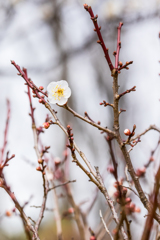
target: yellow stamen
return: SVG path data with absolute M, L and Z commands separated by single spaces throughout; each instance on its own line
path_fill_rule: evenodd
M 52 97 L 53 95 L 56 100 L 58 100 L 56 99 L 60 100 L 62 96 L 63 98 L 64 94 L 64 88 L 60 88 L 62 87 L 57 85 L 56 87 L 52 89 L 53 94 Z

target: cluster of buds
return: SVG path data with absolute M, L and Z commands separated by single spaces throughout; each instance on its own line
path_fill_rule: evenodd
M 104 99 L 103 102 L 100 103 L 100 105 L 104 105 L 104 107 L 109 106 L 113 107 L 113 104 L 107 103 Z
M 133 203 L 131 202 L 125 205 L 125 211 L 127 215 L 129 215 L 135 212 L 140 213 L 141 211 L 139 207 L 135 207 L 137 206 Z
M 131 199 L 127 197 L 126 198 L 127 192 L 127 188 L 124 187 L 117 182 L 115 182 L 117 183 L 113 185 L 115 186 L 117 190 L 114 194 L 114 196 L 116 199 L 117 203 L 122 204 L 120 205 L 124 205 L 131 201 Z
M 135 135 L 135 133 L 136 125 L 134 123 L 132 133 L 129 129 L 125 129 L 124 132 L 125 135 L 130 137 L 130 138 Z
M 44 97 L 47 96 L 47 92 L 45 92 L 41 91 L 45 88 L 42 86 L 41 85 L 38 89 L 35 85 L 32 89 L 33 97 L 34 98 L 39 98 L 39 103 L 45 104 L 45 102 Z M 41 92 L 43 95 L 40 95 L 37 93 Z M 30 81 L 30 83 L 34 84 L 33 83 L 33 82 Z
M 40 158 L 39 160 L 38 158 L 38 162 L 40 165 L 35 169 L 38 171 L 42 172 L 43 175 L 45 175 L 45 171 L 46 165 L 44 165 L 44 160 Z
M 72 129 L 69 124 L 68 126 L 67 124 L 67 129 L 68 137 L 70 145 L 67 144 L 66 147 L 67 145 L 68 149 L 69 147 L 72 153 L 73 155 L 75 151 L 74 144 L 74 139 L 72 131 L 71 133 Z
M 120 182 L 116 182 L 115 181 L 114 186 L 117 190 L 114 194 L 114 196 L 116 199 L 117 203 L 121 204 L 121 205 L 125 206 L 125 211 L 127 215 L 128 215 L 134 212 L 140 212 L 140 208 L 136 207 L 136 206 L 132 201 L 130 197 L 127 197 L 127 188 L 122 186 Z
M 125 129 L 124 132 L 125 135 L 129 137 L 128 138 L 125 142 L 127 144 L 128 143 L 132 148 L 130 149 L 131 151 L 133 147 L 137 145 L 138 142 L 141 142 L 140 137 L 135 140 L 131 141 L 133 140 L 130 141 L 131 137 L 133 137 L 135 134 L 136 125 L 134 123 L 132 131 L 132 133 L 129 129 Z
M 120 60 L 118 64 L 119 66 L 118 70 L 124 69 L 128 70 L 130 68 L 127 66 L 133 63 L 133 61 L 128 62 L 128 60 L 124 66 L 123 64 Z

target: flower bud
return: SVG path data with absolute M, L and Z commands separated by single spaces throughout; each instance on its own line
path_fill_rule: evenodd
M 35 169 L 38 171 L 42 171 L 41 167 L 39 166 Z
M 74 207 L 73 209 L 72 207 L 68 209 L 68 213 L 70 214 L 74 213 Z
M 90 240 L 96 240 L 96 237 L 92 235 L 90 238 Z
M 7 217 L 8 217 L 12 216 L 12 212 L 7 210 L 5 214 Z
M 41 99 L 39 99 L 39 103 L 43 103 L 43 100 Z
M 141 176 L 145 174 L 146 170 L 146 169 L 147 168 L 143 167 L 138 169 L 137 168 L 136 175 L 140 177 Z
M 42 159 L 38 159 L 38 163 L 41 164 L 43 163 L 43 160 Z
M 110 167 L 107 167 L 107 171 L 111 172 L 109 173 L 114 173 L 115 171 L 113 167 L 112 166 L 108 166 Z
M 135 210 L 135 212 L 140 213 L 141 211 L 142 210 L 138 207 L 136 207 Z
M 125 135 L 128 136 L 131 134 L 130 130 L 129 129 L 125 129 L 124 132 Z
M 116 191 L 115 193 L 114 191 L 114 195 L 116 198 L 120 196 L 120 192 L 118 191 Z
M 132 201 L 129 197 L 125 199 L 125 202 L 128 203 Z
M 47 129 L 50 127 L 50 123 L 49 122 L 45 122 L 44 124 L 43 122 L 43 126 L 46 130 Z
M 40 86 L 39 89 L 42 90 L 45 88 L 42 86 Z
M 55 159 L 54 157 L 54 162 L 56 166 L 60 164 L 61 163 L 61 159 L 57 157 Z

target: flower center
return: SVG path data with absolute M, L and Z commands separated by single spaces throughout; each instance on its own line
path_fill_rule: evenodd
M 61 87 L 57 85 L 52 91 L 53 93 L 54 98 L 60 100 L 62 96 L 63 98 L 64 95 L 64 88 L 61 88 Z

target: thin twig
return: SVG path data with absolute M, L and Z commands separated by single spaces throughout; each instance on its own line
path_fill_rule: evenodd
M 97 128 L 98 129 L 103 131 L 104 132 L 109 133 L 109 134 L 114 136 L 114 132 L 107 128 L 103 127 L 96 123 L 92 120 L 88 118 L 84 117 L 80 115 L 72 109 L 66 104 L 62 106 L 59 106 L 64 108 L 70 112 L 76 117 L 77 117 L 82 120 Z
M 3 146 L 1 150 L 0 163 L 1 165 L 3 161 L 3 159 L 4 153 L 6 148 L 7 142 L 7 136 L 9 124 L 10 116 L 10 110 L 11 112 L 10 107 L 10 102 L 7 98 L 7 116 L 5 129 L 4 133 L 4 137 Z
M 140 134 L 139 134 L 136 136 L 130 139 L 130 143 L 131 142 L 137 139 L 138 138 L 139 138 L 147 133 L 148 131 L 153 130 L 154 130 L 160 133 L 160 129 L 154 125 L 150 125 L 147 129 Z
M 117 49 L 115 57 L 115 69 L 118 70 L 119 56 L 121 45 L 120 36 L 121 32 L 121 28 L 123 25 L 122 21 L 121 23 L 120 21 L 118 28 L 116 29 L 118 29 L 117 44 Z
M 102 48 L 106 59 L 110 69 L 112 71 L 114 68 L 109 55 L 108 52 L 108 47 L 107 49 L 103 40 L 103 38 L 100 31 L 101 29 L 101 27 L 99 27 L 97 21 L 98 15 L 94 16 L 94 14 L 92 10 L 91 6 L 89 6 L 86 4 L 83 5 L 84 7 L 89 13 L 91 17 L 91 21 L 92 20 L 95 27 L 95 29 L 94 29 L 97 33 L 99 40 L 96 42 L 100 44 Z
M 106 231 L 109 235 L 111 239 L 112 240 L 114 240 L 105 222 L 102 215 L 101 210 L 99 212 L 100 217 L 105 229 L 106 229 Z
M 76 180 L 71 180 L 73 181 L 70 180 L 68 181 L 67 181 L 61 184 L 56 185 L 51 188 L 50 187 L 48 191 L 50 191 L 56 188 L 66 185 L 66 184 L 76 182 Z
M 54 212 L 56 224 L 57 232 L 57 240 L 63 240 L 62 233 L 62 229 L 61 218 L 59 210 L 58 202 L 58 198 L 56 192 L 56 188 L 55 190 L 54 185 L 52 181 L 53 188 L 53 192 L 54 204 Z

